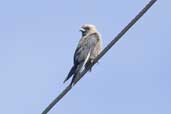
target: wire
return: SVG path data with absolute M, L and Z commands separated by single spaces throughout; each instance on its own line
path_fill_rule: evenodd
M 136 15 L 126 27 L 111 41 L 103 50 L 95 59 L 93 63 L 89 66 L 88 67 L 87 69 L 84 69 L 80 75 L 76 80 L 75 84 L 91 69 L 94 65 L 98 61 L 105 55 L 103 54 L 106 54 L 109 49 L 122 37 L 134 24 L 144 15 L 147 11 L 157 0 L 152 0 L 137 14 L 139 15 Z M 53 100 L 42 113 L 42 114 L 46 114 L 52 109 L 54 105 L 60 101 L 72 88 L 72 86 L 68 85 L 70 86 L 68 86 Z

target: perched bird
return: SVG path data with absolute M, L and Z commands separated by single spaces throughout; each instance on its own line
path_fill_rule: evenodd
M 73 76 L 72 80 L 70 84 L 73 86 L 75 83 L 76 78 L 77 78 L 83 69 L 88 67 L 93 61 L 101 51 L 102 49 L 102 42 L 100 34 L 97 30 L 95 26 L 90 24 L 86 24 L 82 26 L 80 30 L 82 33 L 82 37 L 79 42 L 77 46 L 76 50 L 74 54 L 74 64 L 67 76 L 65 80 L 64 79 L 64 83 L 71 77 Z

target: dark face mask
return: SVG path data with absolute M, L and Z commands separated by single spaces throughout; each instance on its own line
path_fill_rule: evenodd
M 86 31 L 80 31 L 82 32 L 82 36 L 85 36 L 86 35 Z
M 82 33 L 82 37 L 86 35 L 86 33 L 87 33 L 85 29 L 80 29 L 81 33 Z

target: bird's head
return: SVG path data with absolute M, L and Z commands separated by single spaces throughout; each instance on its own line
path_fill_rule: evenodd
M 82 26 L 81 27 L 80 31 L 82 32 L 82 36 L 86 36 L 88 34 L 96 32 L 96 27 L 94 25 L 90 24 L 85 24 Z

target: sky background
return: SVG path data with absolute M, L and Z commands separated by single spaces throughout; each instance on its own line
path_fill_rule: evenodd
M 108 44 L 137 13 L 147 4 L 149 0 L 133 0 L 129 1 L 123 0 L 118 1 L 106 0 L 69 0 L 21 0 L 1 0 L 0 3 L 0 114 L 40 114 L 44 109 L 69 83 L 63 84 L 63 81 L 73 64 L 73 54 L 81 35 L 79 31 L 81 25 L 88 23 L 96 25 L 98 30 L 102 35 L 104 48 Z M 91 73 L 87 73 L 83 79 L 48 113 L 50 114 L 138 114 L 171 114 L 171 36 L 170 32 L 171 22 L 171 13 L 170 0 L 159 0 L 122 38 L 100 61 L 100 63 L 94 66 Z

